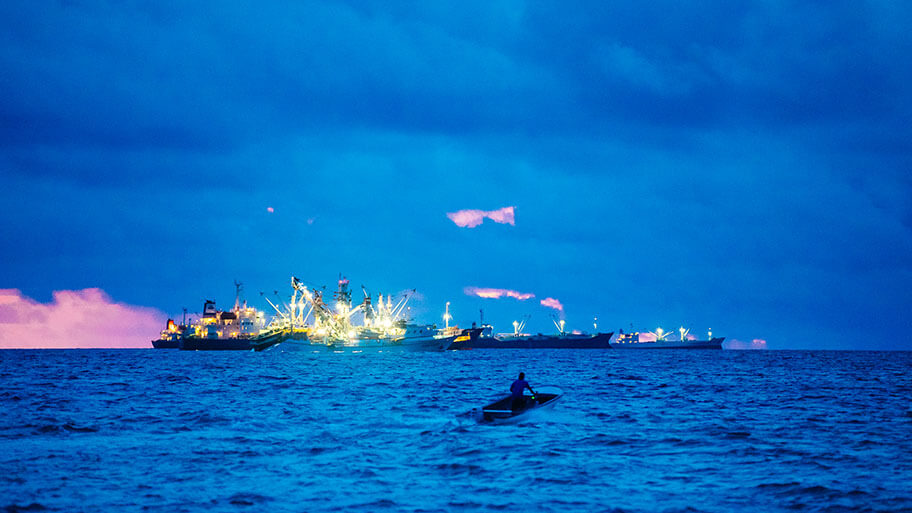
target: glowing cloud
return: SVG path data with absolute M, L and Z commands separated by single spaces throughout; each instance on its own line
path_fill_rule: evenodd
M 562 313 L 564 312 L 563 306 L 558 299 L 547 297 L 544 299 L 540 300 L 540 304 L 546 307 L 554 309 Z
M 483 220 L 486 218 L 490 219 L 496 223 L 515 226 L 514 206 L 510 206 L 490 211 L 477 210 L 473 209 L 467 210 L 460 210 L 456 212 L 447 213 L 447 217 L 457 225 L 461 227 L 472 228 L 482 224 Z
M 510 297 L 519 300 L 526 300 L 535 297 L 534 294 L 528 293 L 524 293 L 507 289 L 470 287 L 464 287 L 464 294 L 472 296 L 476 296 L 489 299 L 498 299 L 502 297 Z
M 25 296 L 17 289 L 0 289 L 0 349 L 19 348 L 151 348 L 151 340 L 157 338 L 165 323 L 167 317 L 156 309 L 134 306 L 113 302 L 101 289 L 91 288 L 80 290 L 55 291 L 51 303 L 41 303 Z
M 274 213 L 274 208 L 270 206 L 266 209 L 268 213 Z
M 760 339 L 754 339 L 749 342 L 742 341 L 737 339 L 732 339 L 730 340 L 726 340 L 723 344 L 723 348 L 731 350 L 760 350 L 768 348 L 766 340 Z

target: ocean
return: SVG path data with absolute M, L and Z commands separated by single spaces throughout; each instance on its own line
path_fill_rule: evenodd
M 570 511 L 912 511 L 912 352 L 525 350 L 483 350 L 437 353 L 331 354 L 267 352 L 190 352 L 147 350 L 0 350 L 0 511 L 318 512 L 323 511 L 412 512 L 502 511 L 507 512 Z M 516 424 L 494 425 L 478 421 L 478 409 L 505 393 L 521 370 L 534 387 L 549 385 L 562 388 L 566 395 L 550 408 L 532 412 Z

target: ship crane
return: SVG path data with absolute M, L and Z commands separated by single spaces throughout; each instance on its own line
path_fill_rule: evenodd
M 648 332 L 656 337 L 656 341 L 665 341 L 670 334 L 670 332 L 666 332 L 660 327 L 658 328 L 657 328 L 655 332 Z
M 270 301 L 268 297 L 261 291 L 260 294 L 274 309 L 279 316 L 284 320 L 287 321 L 289 320 L 289 316 L 278 308 L 272 301 Z
M 300 293 L 298 300 L 311 304 L 311 310 L 316 318 L 332 317 L 334 313 L 322 299 L 322 293 L 314 288 L 313 293 L 296 278 L 292 277 L 292 283 L 296 294 Z
M 367 327 L 371 325 L 375 316 L 375 313 L 372 304 L 372 299 L 370 294 L 362 283 L 361 288 L 364 295 L 364 299 L 362 304 L 362 308 L 364 316 L 364 323 Z
M 556 327 L 560 335 L 565 335 L 565 320 L 561 319 L 559 321 L 556 316 L 552 315 L 552 321 Z
M 393 320 L 397 320 L 405 308 L 412 294 L 416 292 L 414 288 L 410 292 L 406 292 L 403 298 L 399 302 L 394 310 L 392 314 Z
M 514 331 L 514 335 L 520 335 L 525 326 L 527 320 L 531 319 L 531 315 L 526 315 L 521 322 L 519 321 L 514 321 L 513 323 Z
M 300 279 L 293 276 L 291 282 L 293 290 L 290 309 L 292 313 L 293 329 L 298 325 L 302 328 L 306 327 L 306 322 L 312 313 L 316 316 L 314 309 L 316 302 L 306 300 L 310 293 L 307 288 Z M 306 313 L 304 311 L 306 304 L 311 303 Z
M 292 277 L 292 285 L 295 291 L 293 298 L 293 304 L 296 304 L 298 309 L 302 313 L 306 304 L 309 304 L 309 308 L 306 314 L 300 317 L 302 321 L 313 313 L 315 324 L 320 324 L 333 318 L 334 313 L 322 299 L 322 293 L 315 288 L 312 293 L 298 278 Z

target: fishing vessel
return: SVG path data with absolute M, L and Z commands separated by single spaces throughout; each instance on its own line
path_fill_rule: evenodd
M 699 340 L 689 335 L 689 331 L 682 326 L 678 331 L 680 335 L 677 339 L 671 338 L 672 334 L 659 328 L 654 332 L 639 333 L 641 332 L 625 333 L 620 329 L 616 340 L 610 343 L 614 349 L 722 349 L 722 343 L 725 337 L 713 337 L 710 329 L 706 340 Z
M 414 290 L 401 295 L 394 305 L 392 295 L 378 294 L 376 303 L 363 285 L 364 298 L 360 304 L 353 306 L 349 280 L 340 275 L 331 305 L 325 301 L 323 291 L 315 287 L 308 288 L 297 277 L 292 277 L 293 291 L 290 310 L 296 322 L 305 324 L 312 314 L 314 324 L 307 326 L 308 336 L 306 340 L 287 340 L 277 349 L 300 351 L 365 352 L 402 351 L 443 351 L 458 337 L 458 327 L 439 329 L 433 324 L 415 324 L 406 319 L 407 304 Z

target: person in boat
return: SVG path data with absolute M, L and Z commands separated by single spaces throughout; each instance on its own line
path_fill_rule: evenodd
M 523 393 L 525 389 L 529 389 L 534 396 L 535 392 L 531 388 L 529 384 L 524 378 L 524 373 L 520 372 L 517 380 L 513 382 L 510 388 L 512 396 L 512 402 L 511 409 L 515 411 L 522 409 L 525 405 L 525 400 Z

